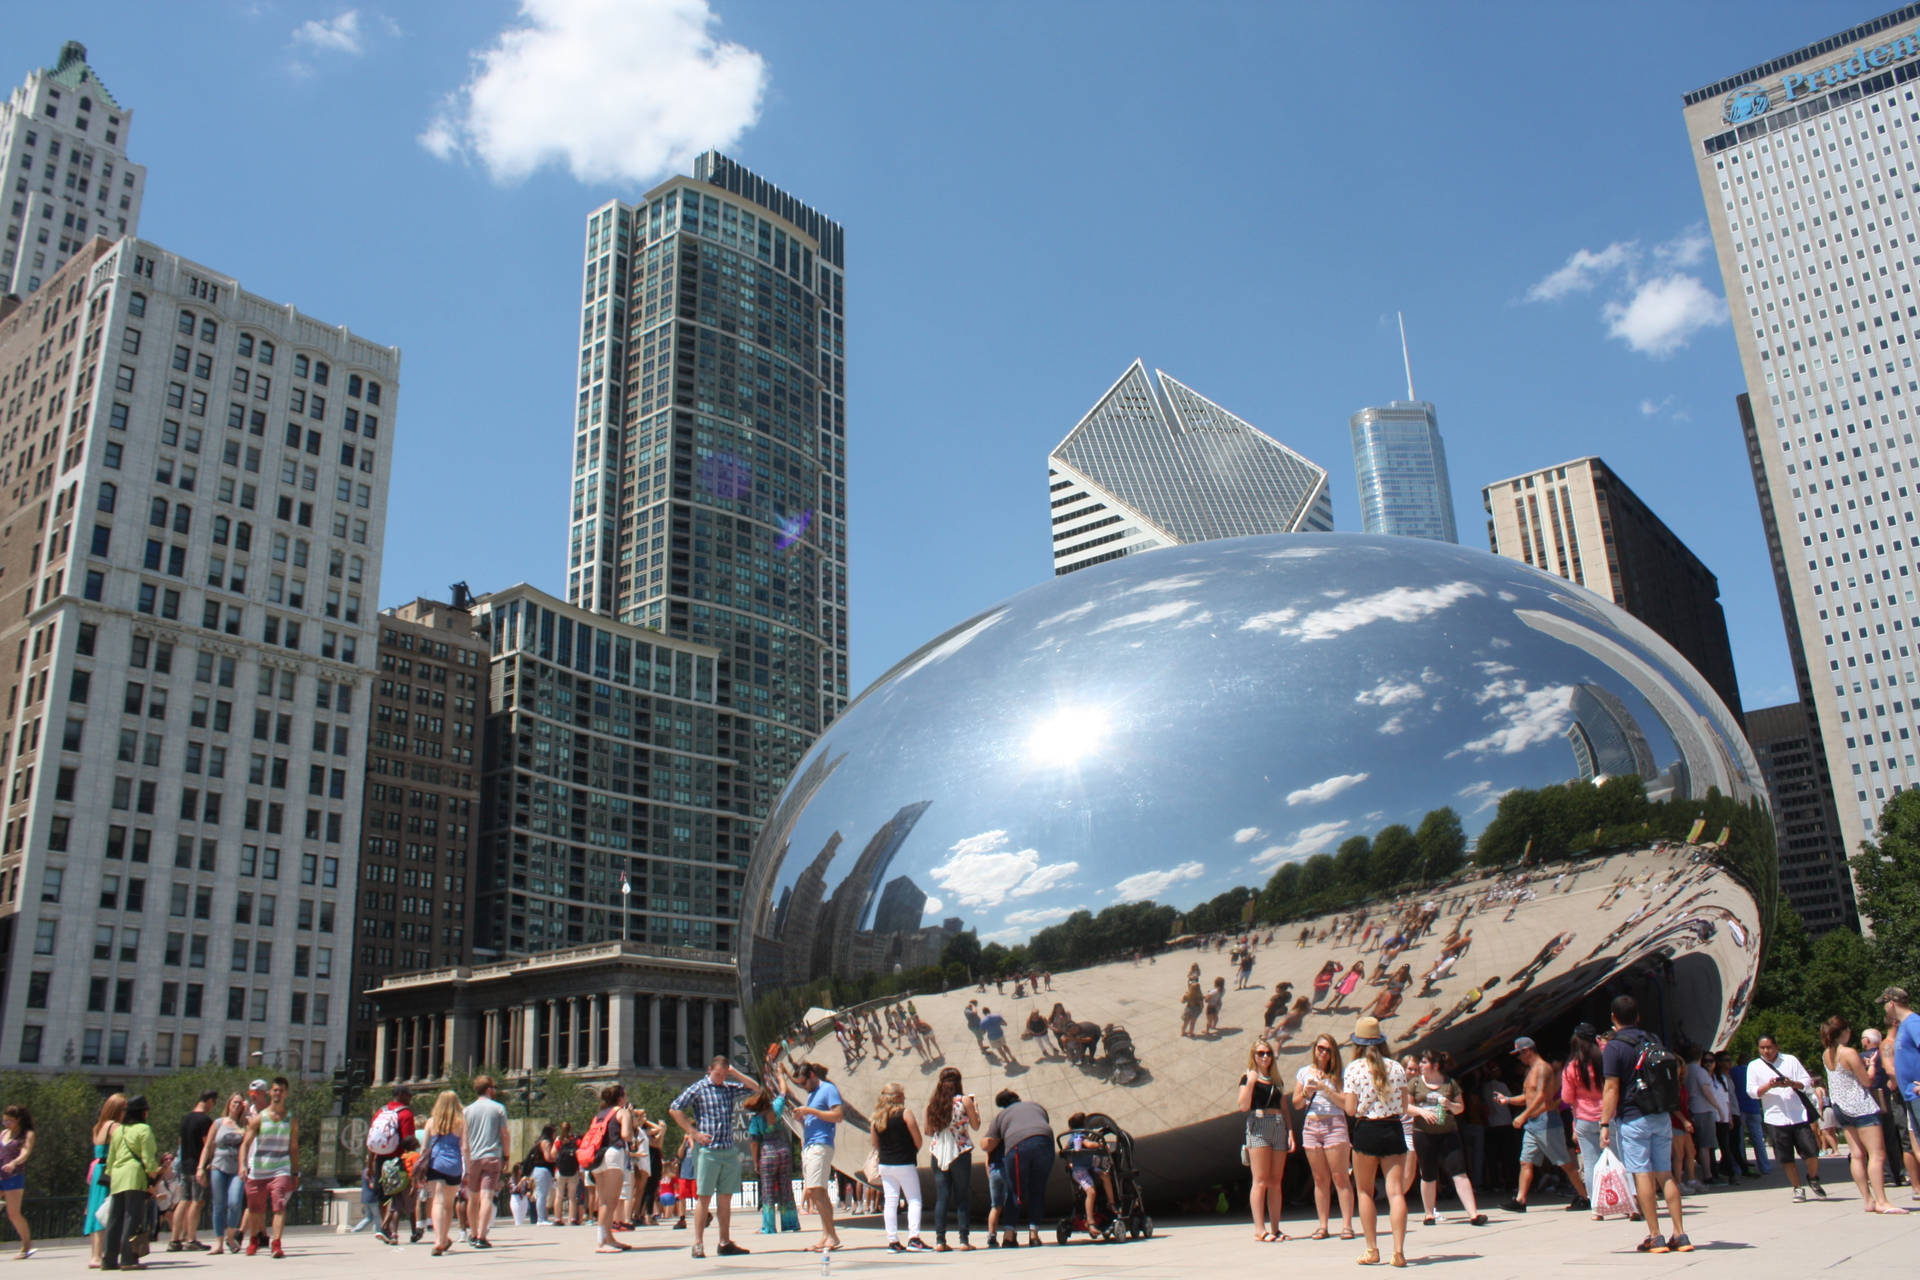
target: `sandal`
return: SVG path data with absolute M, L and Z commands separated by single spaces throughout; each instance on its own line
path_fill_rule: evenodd
M 1350 1229 L 1342 1231 L 1340 1238 L 1344 1241 L 1351 1241 L 1357 1238 L 1357 1234 Z
M 1378 1265 L 1381 1261 L 1381 1256 L 1377 1248 L 1372 1248 L 1363 1253 L 1357 1260 L 1357 1265 Z
M 1423 1217 L 1422 1224 L 1425 1226 L 1433 1226 L 1437 1225 L 1437 1218 L 1430 1214 Z
M 1329 1238 L 1329 1230 L 1325 1227 L 1320 1227 L 1307 1238 L 1314 1240 L 1324 1240 Z

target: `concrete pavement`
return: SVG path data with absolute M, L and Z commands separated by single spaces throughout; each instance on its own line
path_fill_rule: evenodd
M 1802 1276 L 1844 1265 L 1855 1275 L 1909 1275 L 1920 1252 L 1920 1212 L 1900 1218 L 1865 1215 L 1842 1162 L 1828 1160 L 1822 1172 L 1832 1198 L 1795 1205 L 1780 1175 L 1686 1199 L 1686 1226 L 1698 1250 L 1686 1255 L 1638 1256 L 1639 1224 L 1594 1221 L 1545 1201 L 1523 1217 L 1492 1211 L 1489 1226 L 1419 1226 L 1417 1202 L 1407 1244 L 1410 1265 L 1486 1280 L 1537 1280 L 1566 1266 L 1639 1276 L 1733 1277 Z M 740 1276 L 815 1276 L 822 1271 L 819 1256 L 802 1250 L 811 1235 L 762 1237 L 757 1214 L 743 1214 L 739 1239 L 752 1256 L 695 1260 L 689 1255 L 691 1232 L 649 1227 L 628 1233 L 637 1248 L 620 1256 L 595 1255 L 592 1229 L 496 1225 L 493 1250 L 481 1252 L 460 1245 L 438 1260 L 425 1245 L 390 1248 L 369 1235 L 310 1230 L 289 1233 L 287 1260 L 154 1252 L 148 1268 L 187 1280 L 228 1273 L 269 1274 L 279 1280 L 332 1280 L 344 1271 L 447 1273 L 497 1280 L 565 1280 L 598 1275 L 634 1280 L 713 1274 Z M 1158 1222 L 1151 1240 L 1102 1245 L 1076 1244 L 1030 1249 L 896 1255 L 887 1251 L 878 1218 L 854 1218 L 841 1227 L 847 1248 L 832 1257 L 833 1276 L 898 1275 L 911 1268 L 961 1280 L 1187 1277 L 1207 1269 L 1228 1275 L 1280 1268 L 1290 1276 L 1354 1276 L 1362 1242 L 1337 1239 L 1258 1244 L 1244 1218 L 1198 1218 Z M 48 1280 L 84 1280 L 88 1255 L 84 1241 L 58 1241 L 11 1274 Z M 1286 1229 L 1303 1235 L 1313 1229 L 1309 1206 L 1288 1204 Z M 1894 1202 L 1919 1207 L 1909 1188 L 1899 1188 Z

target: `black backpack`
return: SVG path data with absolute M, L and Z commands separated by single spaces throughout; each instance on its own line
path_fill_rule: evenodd
M 1681 1103 L 1682 1061 L 1650 1034 L 1641 1031 L 1632 1077 L 1628 1087 L 1626 1100 L 1639 1109 L 1643 1115 L 1660 1115 L 1679 1110 Z

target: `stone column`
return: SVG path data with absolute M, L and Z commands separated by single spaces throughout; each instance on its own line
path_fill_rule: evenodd
M 671 1065 L 676 1069 L 684 1069 L 688 1061 L 689 1033 L 689 999 L 683 996 L 676 998 L 677 1018 L 676 1061 Z
M 587 997 L 590 1003 L 589 1032 L 589 1039 L 585 1065 L 590 1068 L 605 1067 L 610 1056 L 602 1053 L 601 1046 L 602 1035 L 605 1029 L 605 1016 L 603 1012 L 602 997 L 596 994 Z
M 376 1023 L 374 1060 L 371 1081 L 372 1085 L 377 1087 L 387 1085 L 390 1081 L 388 1058 L 389 1046 L 389 1020 L 383 1017 Z
M 524 1072 L 535 1072 L 540 1069 L 538 1061 L 539 1037 L 538 1018 L 540 1007 L 537 1003 L 530 1003 L 522 1007 L 522 1024 L 521 1067 Z
M 607 1013 L 607 1053 L 605 1065 L 618 1072 L 630 1071 L 635 1064 L 632 1041 L 635 1019 L 634 993 L 627 991 L 615 991 L 608 994 Z
M 648 1053 L 649 1060 L 646 1065 L 659 1070 L 664 1066 L 661 1053 L 661 1004 L 659 994 L 648 995 L 649 1038 Z
M 728 1013 L 729 1037 L 739 1037 L 744 1043 L 746 1040 L 746 1028 L 742 1009 L 737 1000 L 728 1002 Z M 749 1068 L 757 1075 L 758 1069 L 763 1063 L 756 1062 Z M 752 1047 L 749 1043 L 748 1051 L 751 1055 Z M 731 1047 L 730 1038 L 729 1051 Z

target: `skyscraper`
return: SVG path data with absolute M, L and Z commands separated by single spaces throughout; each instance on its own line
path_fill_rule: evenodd
M 1333 530 L 1327 471 L 1161 371 L 1151 377 L 1137 359 L 1052 452 L 1048 458 L 1055 575 L 1158 547 L 1267 533 Z
M 1639 618 L 1683 655 L 1737 719 L 1741 705 L 1716 576 L 1599 458 L 1587 457 L 1496 482 L 1483 489 L 1490 551 L 1523 561 L 1591 589 Z
M 1748 712 L 1745 728 L 1772 798 L 1780 872 L 1780 888 L 1810 933 L 1821 933 L 1836 928 L 1857 928 L 1858 916 L 1845 849 L 1839 844 L 1839 825 L 1825 763 L 1806 705 L 1798 701 Z
M 139 208 L 144 191 L 145 168 L 125 159 L 133 111 L 121 106 L 88 64 L 86 46 L 69 40 L 62 48 L 56 66 L 34 70 L 0 107 L 0 190 L 12 204 L 0 253 L 0 293 L 30 294 L 95 235 L 114 239 L 137 232 Z
M 1400 333 L 1407 378 L 1407 400 L 1362 409 L 1349 418 L 1364 533 L 1427 538 L 1456 544 L 1458 539 L 1445 451 L 1433 404 L 1416 399 L 1402 319 Z
M 1777 557 L 1802 646 L 1816 728 L 1837 802 L 1842 848 L 1853 849 L 1870 835 L 1888 797 L 1920 781 L 1914 736 L 1920 669 L 1909 632 L 1920 626 L 1913 472 L 1920 463 L 1914 435 L 1920 392 L 1911 346 L 1920 335 L 1920 305 L 1909 291 L 1917 251 L 1909 239 L 1920 204 L 1910 163 L 1920 135 L 1920 5 L 1910 5 L 1685 94 L 1683 110 L 1749 392 L 1757 485 L 1780 542 Z
M 838 224 L 715 151 L 697 158 L 692 176 L 671 177 L 635 204 L 612 201 L 587 218 L 567 600 L 582 609 L 716 649 L 715 705 L 741 718 L 737 731 L 719 750 L 741 766 L 727 802 L 751 818 L 716 854 L 720 864 L 744 867 L 754 831 L 800 756 L 848 700 L 844 315 L 844 235 Z
M 235 281 L 138 239 L 93 240 L 26 300 L 0 302 L 0 431 L 18 444 L 0 474 L 0 647 L 18 657 L 0 676 L 7 798 L 0 838 L 0 1066 L 161 1071 L 211 1060 L 310 1074 L 332 1067 L 347 1025 L 378 590 L 399 353 L 239 288 Z

